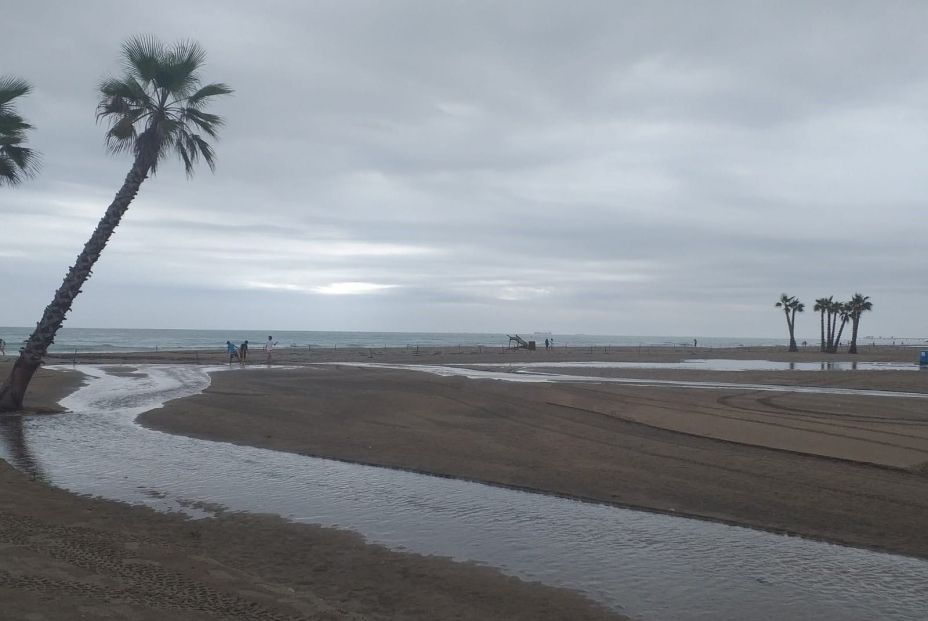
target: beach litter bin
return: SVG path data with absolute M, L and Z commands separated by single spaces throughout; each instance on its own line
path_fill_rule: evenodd
M 536 343 L 533 339 L 532 341 L 528 341 L 528 350 L 533 351 L 537 350 L 536 349 Z
M 920 367 L 928 367 L 928 351 L 922 351 L 920 352 L 919 363 Z

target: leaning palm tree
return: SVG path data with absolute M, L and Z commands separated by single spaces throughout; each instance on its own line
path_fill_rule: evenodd
M 837 323 L 843 303 L 830 297 L 827 312 L 827 326 L 828 332 L 827 337 L 826 352 L 834 352 L 835 346 L 835 336 L 837 328 Z
M 780 299 L 774 306 L 783 309 L 785 314 L 790 338 L 789 345 L 789 351 L 794 353 L 798 351 L 794 333 L 795 327 L 795 320 L 796 312 L 804 312 L 804 304 L 799 301 L 795 296 L 788 296 L 783 292 Z
M 16 185 L 36 172 L 38 163 L 38 154 L 33 150 L 24 146 L 27 131 L 33 128 L 16 112 L 14 100 L 31 92 L 30 84 L 21 79 L 9 77 L 0 77 L 0 185 Z
M 195 42 L 182 42 L 169 47 L 152 37 L 135 37 L 122 45 L 126 74 L 120 79 L 105 79 L 100 86 L 101 97 L 97 110 L 97 119 L 107 121 L 106 144 L 112 153 L 131 152 L 134 156 L 133 164 L 121 187 L 39 321 L 34 331 L 22 349 L 8 379 L 0 388 L 0 411 L 20 409 L 27 386 L 46 353 L 80 289 L 89 276 L 94 265 L 146 177 L 173 151 L 182 161 L 189 177 L 196 163 L 201 159 L 214 170 L 214 150 L 207 140 L 216 138 L 218 129 L 223 123 L 221 118 L 203 110 L 213 97 L 231 93 L 232 89 L 221 83 L 203 85 L 198 72 L 205 60 L 205 52 Z
M 826 352 L 833 353 L 837 352 L 838 342 L 835 336 L 840 336 L 838 329 L 838 324 L 841 319 L 845 307 L 845 303 L 839 300 L 835 300 L 830 297 L 828 311 L 828 332 Z
M 826 312 L 829 312 L 829 307 L 833 300 L 831 296 L 828 298 L 822 298 L 816 299 L 813 309 L 816 312 L 820 312 L 820 328 L 821 334 L 820 349 L 821 353 L 826 351 L 826 342 L 825 319 Z
M 857 343 L 859 323 L 862 313 L 872 310 L 872 302 L 869 301 L 869 297 L 856 292 L 848 303 L 852 325 L 852 335 L 850 345 L 848 351 L 849 354 L 857 354 Z
M 843 331 L 851 317 L 851 308 L 849 303 L 837 302 L 834 310 L 836 321 L 840 318 L 840 324 L 836 324 L 838 328 L 834 341 L 830 350 L 830 353 L 835 353 L 840 345 L 840 342 Z

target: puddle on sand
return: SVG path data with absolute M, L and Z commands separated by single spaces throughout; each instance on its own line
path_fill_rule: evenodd
M 171 399 L 198 393 L 210 383 L 205 369 L 195 367 L 139 366 L 139 377 L 111 376 L 98 367 L 77 367 L 94 379 L 64 402 L 72 413 L 23 419 L 18 433 L 0 427 L 0 456 L 28 469 L 32 463 L 52 483 L 73 491 L 197 515 L 207 514 L 216 504 L 239 511 L 274 512 L 294 521 L 342 527 L 358 531 L 371 541 L 407 551 L 439 555 L 491 565 L 522 578 L 578 590 L 634 618 L 675 621 L 712 620 L 760 621 L 805 618 L 825 621 L 920 620 L 928 618 L 928 562 L 920 560 L 696 520 L 585 503 L 454 480 L 194 439 L 148 430 L 132 423 L 136 415 Z

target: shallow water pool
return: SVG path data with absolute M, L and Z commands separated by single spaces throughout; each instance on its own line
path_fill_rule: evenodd
M 671 370 L 728 371 L 740 372 L 747 371 L 917 371 L 921 368 L 915 363 L 848 361 L 792 362 L 763 360 L 709 359 L 691 359 L 678 362 L 644 362 L 610 361 L 552 362 L 482 363 L 467 364 L 468 367 L 481 367 L 501 368 L 505 367 L 530 369 L 537 368 L 566 369 L 638 369 Z

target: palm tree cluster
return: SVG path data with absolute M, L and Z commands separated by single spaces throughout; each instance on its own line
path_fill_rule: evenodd
M 212 170 L 215 166 L 214 152 L 209 140 L 216 139 L 224 120 L 204 110 L 214 97 L 229 94 L 233 91 L 223 83 L 202 83 L 199 72 L 205 60 L 205 52 L 196 42 L 181 42 L 169 47 L 152 37 L 129 38 L 122 50 L 125 72 L 122 77 L 105 79 L 100 85 L 97 119 L 107 123 L 106 146 L 113 153 L 131 153 L 134 158 L 128 175 L 38 322 L 34 331 L 23 347 L 9 377 L 0 387 L 0 411 L 21 410 L 24 393 L 43 359 L 104 248 L 146 178 L 157 170 L 159 163 L 172 153 L 181 159 L 188 176 L 192 175 L 195 163 L 202 159 Z M 31 128 L 13 111 L 10 101 L 30 91 L 28 84 L 20 80 L 4 79 L 0 81 L 0 184 L 15 185 L 34 172 L 36 160 L 34 152 L 22 146 L 24 131 Z
M 856 355 L 860 320 L 863 313 L 872 310 L 873 306 L 870 298 L 856 292 L 848 302 L 836 301 L 833 296 L 819 298 L 815 300 L 813 310 L 820 313 L 820 330 L 821 336 L 820 351 L 828 353 L 836 353 L 846 326 L 851 322 L 852 330 L 848 353 Z M 785 311 L 790 338 L 789 351 L 798 351 L 794 337 L 796 313 L 804 311 L 804 305 L 794 296 L 788 296 L 784 292 L 775 306 Z
M 848 353 L 857 353 L 857 342 L 860 320 L 863 313 L 872 310 L 872 303 L 868 297 L 856 292 L 848 302 L 835 301 L 833 296 L 816 299 L 814 310 L 821 313 L 821 342 L 820 349 L 824 352 L 835 353 L 839 345 L 843 331 L 849 321 L 852 326 L 852 333 Z

